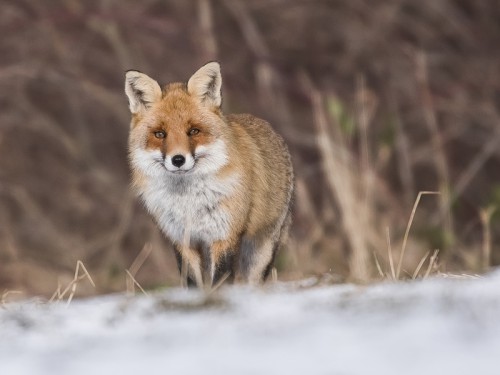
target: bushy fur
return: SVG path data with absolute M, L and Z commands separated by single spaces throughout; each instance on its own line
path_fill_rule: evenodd
M 180 269 L 185 263 L 190 282 L 199 286 L 212 284 L 228 273 L 229 279 L 255 283 L 265 280 L 272 266 L 276 252 L 284 241 L 288 230 L 290 205 L 293 187 L 293 172 L 289 153 L 285 144 L 267 122 L 249 115 L 223 115 L 221 111 L 221 79 L 219 63 L 212 62 L 199 69 L 186 84 L 176 83 L 168 85 L 158 92 L 159 84 L 144 74 L 135 71 L 127 72 L 125 86 L 132 114 L 129 144 L 129 154 L 134 186 L 161 229 L 174 244 Z M 175 157 L 182 157 L 182 166 L 175 165 Z

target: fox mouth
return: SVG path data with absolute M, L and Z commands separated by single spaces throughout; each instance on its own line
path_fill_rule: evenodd
M 173 174 L 180 175 L 186 174 L 190 172 L 191 172 L 191 168 L 190 170 L 181 170 L 169 171 L 167 168 L 167 171 Z
M 174 170 L 168 169 L 166 165 L 162 162 L 163 163 L 159 163 L 165 171 L 166 171 L 170 174 L 177 175 L 183 175 L 190 174 L 195 168 L 196 164 L 195 164 L 189 169 L 176 169 Z
M 199 155 L 195 154 L 193 158 L 194 162 L 191 168 L 187 169 L 181 169 L 181 168 L 173 170 L 167 168 L 167 167 L 163 161 L 161 163 L 163 168 L 168 172 L 175 175 L 184 175 L 192 173 L 195 170 L 199 160 L 205 158 L 206 156 L 202 154 Z

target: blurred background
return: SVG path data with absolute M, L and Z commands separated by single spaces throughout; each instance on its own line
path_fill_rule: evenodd
M 187 80 L 204 62 L 221 61 L 225 113 L 252 113 L 270 121 L 289 144 L 297 176 L 293 226 L 287 250 L 280 253 L 276 263 L 278 279 L 295 279 L 313 275 L 329 275 L 335 280 L 371 281 L 390 275 L 390 255 L 396 268 L 403 247 L 405 251 L 399 278 L 412 277 L 420 263 L 420 277 L 426 273 L 480 273 L 500 263 L 500 137 L 500 2 L 496 0 L 342 0 L 201 0 L 89 1 L 67 0 L 1 0 L 0 9 L 0 291 L 18 290 L 30 295 L 48 295 L 72 279 L 77 261 L 81 259 L 96 283 L 96 290 L 82 285 L 81 294 L 125 291 L 126 270 L 131 269 L 144 289 L 179 284 L 179 276 L 170 246 L 130 190 L 127 162 L 128 106 L 123 90 L 125 69 L 138 69 L 164 83 Z M 405 234 L 417 197 L 421 191 L 441 194 L 422 194 L 405 241 Z

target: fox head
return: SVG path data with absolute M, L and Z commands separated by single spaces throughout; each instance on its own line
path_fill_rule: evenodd
M 227 127 L 221 112 L 221 87 L 222 81 L 219 64 L 215 61 L 205 65 L 192 75 L 187 83 L 171 83 L 162 89 L 157 81 L 138 71 L 127 71 L 125 79 L 125 91 L 129 101 L 129 106 L 132 116 L 129 143 L 129 155 L 133 170 L 140 171 L 143 175 L 153 177 L 213 173 L 226 164 L 228 159 L 225 138 Z

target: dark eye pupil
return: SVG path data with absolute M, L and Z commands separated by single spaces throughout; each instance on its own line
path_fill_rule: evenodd
M 165 137 L 165 133 L 162 131 L 158 131 L 154 133 L 155 137 L 158 138 L 163 138 Z
M 190 130 L 190 135 L 195 135 L 199 133 L 199 130 L 195 128 L 194 128 Z

